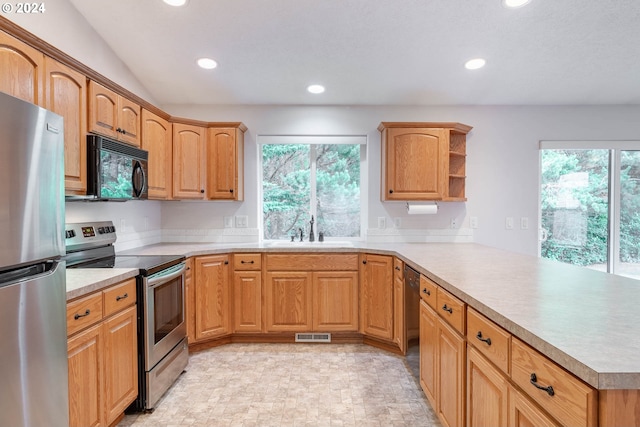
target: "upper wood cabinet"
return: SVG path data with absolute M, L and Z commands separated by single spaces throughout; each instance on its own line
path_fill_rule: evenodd
M 64 152 L 65 174 L 65 194 L 85 194 L 87 185 L 86 166 L 86 122 L 87 100 L 87 80 L 84 75 L 68 67 L 49 57 L 45 57 L 45 91 L 44 95 L 45 103 L 45 108 L 58 114 L 64 118 Z
M 89 81 L 89 131 L 97 133 L 127 143 L 137 146 L 141 144 L 140 138 L 141 110 L 140 106 L 124 97 L 94 81 Z
M 0 30 L 0 91 L 4 92 L 21 99 L 40 106 L 45 106 L 43 95 L 44 87 L 43 83 L 44 77 L 44 55 L 37 50 Z
M 382 201 L 403 200 L 434 200 L 457 201 L 466 200 L 465 193 L 466 134 L 473 128 L 459 123 L 400 123 L 382 122 L 378 128 L 381 133 L 382 158 L 381 167 L 381 197 Z
M 205 199 L 205 169 L 204 152 L 206 140 L 206 129 L 202 127 L 177 123 L 173 123 L 173 198 L 178 199 Z
M 172 175 L 173 157 L 173 149 L 172 142 L 173 138 L 172 129 L 172 125 L 168 121 L 145 109 L 142 109 L 142 132 L 141 149 L 148 151 L 148 195 L 149 199 L 171 199 L 173 183 Z
M 207 138 L 207 199 L 236 200 L 240 201 L 244 199 L 244 182 L 243 178 L 244 170 L 244 134 L 246 127 L 241 123 L 222 127 L 209 127 Z
M 394 303 L 393 270 L 393 258 L 389 256 L 364 254 L 360 256 L 361 261 L 360 268 L 360 319 L 361 332 L 367 335 L 391 341 L 394 335 L 393 321 Z

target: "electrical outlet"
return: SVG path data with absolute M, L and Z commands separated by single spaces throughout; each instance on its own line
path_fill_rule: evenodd
M 520 220 L 520 228 L 523 230 L 527 230 L 529 227 L 529 221 L 528 217 L 521 217 Z
M 401 218 L 399 217 L 394 217 L 394 227 L 398 229 L 401 228 Z
M 474 216 L 470 217 L 470 228 L 475 229 L 479 228 L 478 227 L 478 217 Z
M 512 217 L 506 217 L 505 224 L 505 228 L 509 230 L 512 230 L 514 227 L 514 218 Z
M 456 218 L 451 218 L 450 224 L 450 228 L 454 229 L 457 228 L 458 225 L 457 220 Z
M 237 215 L 239 216 L 235 216 L 235 222 L 236 228 L 246 228 L 248 225 L 248 216 L 244 215 Z
M 378 217 L 378 229 L 385 229 L 386 227 L 386 218 L 384 217 Z
M 224 216 L 224 228 L 233 228 L 233 217 L 229 216 Z

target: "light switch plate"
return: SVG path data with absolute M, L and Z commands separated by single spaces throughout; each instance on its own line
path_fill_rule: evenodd
M 527 230 L 529 227 L 529 221 L 528 217 L 521 217 L 520 220 L 520 228 L 524 230 Z
M 378 217 L 378 229 L 385 229 L 386 227 L 386 218 L 384 217 Z
M 237 215 L 239 216 L 235 216 L 235 224 L 237 228 L 247 228 L 248 226 L 248 216 L 244 215 Z
M 231 216 L 224 216 L 224 228 L 233 228 L 234 218 Z
M 477 229 L 478 227 L 478 218 L 479 217 L 474 216 L 470 217 L 470 228 L 473 229 Z
M 397 229 L 401 228 L 401 218 L 399 217 L 394 217 L 394 227 Z
M 506 229 L 510 230 L 514 228 L 514 218 L 512 217 L 506 217 L 505 226 Z

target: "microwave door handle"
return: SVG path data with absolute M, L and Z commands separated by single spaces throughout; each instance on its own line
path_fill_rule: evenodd
M 133 170 L 133 174 L 132 178 L 134 195 L 135 197 L 139 197 L 142 193 L 144 189 L 144 185 L 145 179 L 144 171 L 139 161 L 136 161 Z

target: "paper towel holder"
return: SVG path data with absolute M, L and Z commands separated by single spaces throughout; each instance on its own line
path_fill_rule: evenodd
M 433 202 L 429 204 L 417 204 L 411 205 L 407 200 L 406 205 L 406 210 L 409 215 L 418 214 L 437 214 L 439 207 L 437 202 Z

